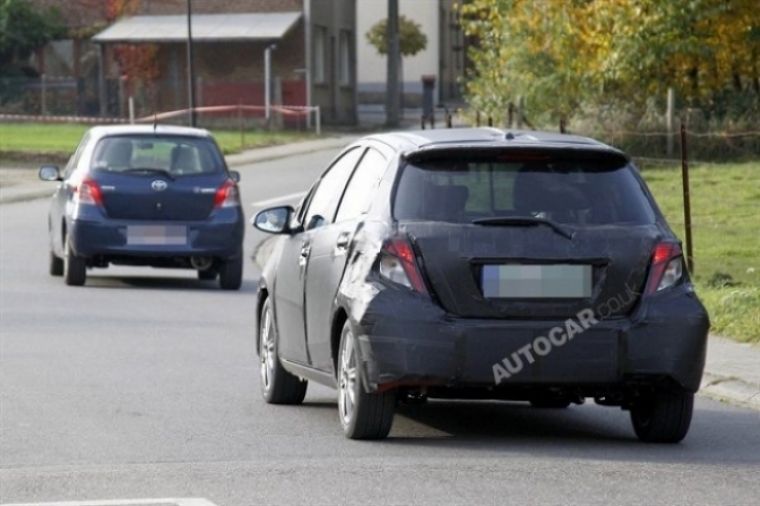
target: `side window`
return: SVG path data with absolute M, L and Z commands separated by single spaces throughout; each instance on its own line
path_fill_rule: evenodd
M 89 133 L 87 133 L 80 142 L 74 154 L 70 158 L 64 170 L 64 174 L 63 175 L 64 179 L 69 178 L 76 168 L 88 142 L 90 137 Z
M 347 182 L 363 151 L 363 148 L 354 148 L 341 156 L 328 170 L 321 178 L 316 189 L 311 197 L 303 222 L 306 230 L 312 229 L 332 222 L 337 207 Z
M 385 157 L 379 152 L 370 148 L 361 160 L 348 185 L 336 217 L 336 221 L 340 221 L 353 219 L 368 211 L 375 192 L 384 174 L 388 163 Z

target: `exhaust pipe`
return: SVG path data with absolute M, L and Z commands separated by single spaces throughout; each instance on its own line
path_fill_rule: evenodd
M 202 271 L 207 270 L 211 268 L 213 264 L 213 258 L 209 257 L 201 256 L 194 256 L 190 258 L 190 263 L 193 268 L 197 270 Z

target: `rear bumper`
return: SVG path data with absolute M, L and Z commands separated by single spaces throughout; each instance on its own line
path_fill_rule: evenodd
M 359 322 L 355 322 L 363 381 L 369 391 L 399 386 L 439 386 L 455 388 L 482 387 L 490 389 L 530 386 L 552 387 L 594 385 L 623 386 L 628 382 L 669 379 L 688 391 L 697 391 L 704 367 L 709 320 L 706 311 L 689 287 L 684 285 L 650 298 L 642 303 L 631 318 L 602 321 L 583 329 L 563 321 L 521 321 L 486 319 L 465 319 L 452 317 L 426 299 L 392 289 L 382 290 L 368 306 Z
M 88 258 L 113 256 L 118 257 L 166 257 L 189 256 L 208 256 L 225 259 L 239 256 L 244 234 L 244 220 L 239 207 L 217 210 L 205 221 L 172 221 L 168 222 L 152 221 L 117 220 L 92 215 L 70 219 L 68 233 L 75 254 Z M 179 245 L 136 245 L 127 243 L 127 227 L 132 225 L 177 225 L 187 227 L 187 243 Z

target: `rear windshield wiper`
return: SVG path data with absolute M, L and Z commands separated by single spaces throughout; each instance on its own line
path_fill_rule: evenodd
M 127 173 L 137 173 L 156 174 L 160 174 L 173 181 L 176 178 L 168 171 L 163 169 L 153 168 L 129 168 L 120 172 Z
M 568 230 L 564 227 L 552 220 L 544 218 L 525 216 L 497 216 L 493 217 L 486 217 L 473 220 L 472 223 L 477 225 L 492 226 L 508 225 L 521 226 L 532 226 L 545 225 L 550 227 L 557 233 L 569 239 L 573 239 L 574 232 Z

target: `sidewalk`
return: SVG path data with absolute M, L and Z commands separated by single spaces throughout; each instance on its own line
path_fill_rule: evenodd
M 257 163 L 280 158 L 330 149 L 339 149 L 355 140 L 356 136 L 342 136 L 325 138 L 248 150 L 237 154 L 227 156 L 226 161 L 230 168 Z M 37 180 L 37 169 L 20 169 L 0 168 L 0 204 L 27 201 L 51 196 L 55 190 L 55 184 Z
M 709 341 L 705 373 L 702 383 L 700 392 L 705 395 L 760 410 L 760 345 L 752 345 L 744 343 L 739 343 L 717 336 L 711 336 Z

